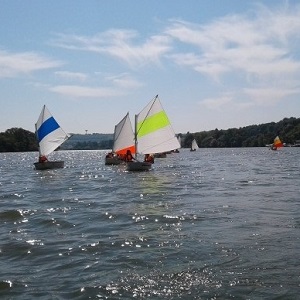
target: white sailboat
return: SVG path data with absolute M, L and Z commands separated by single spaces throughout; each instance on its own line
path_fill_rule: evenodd
M 62 168 L 64 167 L 64 161 L 48 161 L 47 156 L 53 152 L 65 141 L 70 137 L 60 126 L 51 114 L 45 105 L 44 105 L 42 109 L 41 113 L 35 126 L 36 131 L 36 135 L 39 145 L 39 161 L 34 164 L 36 169 L 39 170 L 51 169 Z
M 125 117 L 115 126 L 113 139 L 114 141 L 113 145 L 112 152 L 106 155 L 105 160 L 105 164 L 108 165 L 117 165 L 125 162 L 124 158 L 128 150 L 130 150 L 132 154 L 136 154 L 135 153 L 134 134 L 130 120 L 128 112 Z
M 199 148 L 197 143 L 195 139 L 193 139 L 190 151 L 195 151 Z
M 181 136 L 178 136 L 177 138 L 181 149 Z M 179 153 L 179 149 L 178 148 L 174 150 L 173 149 L 172 153 Z
M 179 143 L 168 117 L 163 108 L 159 99 L 158 94 L 140 113 L 135 116 L 135 127 L 134 134 L 136 154 L 135 160 L 127 163 L 127 170 L 132 171 L 143 171 L 151 169 L 152 163 L 148 162 L 142 162 L 137 160 L 137 153 L 145 155 L 148 154 L 161 153 L 175 149 L 180 148 Z

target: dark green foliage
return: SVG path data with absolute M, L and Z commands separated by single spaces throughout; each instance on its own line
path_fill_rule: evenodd
M 7 130 L 3 133 L 0 133 L 0 152 L 16 152 L 33 151 L 37 151 L 38 149 L 38 145 L 36 139 L 35 134 L 29 131 L 25 130 L 21 128 L 12 128 Z
M 111 149 L 113 145 L 113 140 L 103 140 L 105 141 L 96 142 L 92 141 L 84 142 L 78 142 L 74 145 L 72 149 L 77 150 L 94 150 L 107 149 Z
M 219 130 L 217 129 L 209 131 L 197 132 L 193 134 L 189 132 L 186 134 L 180 134 L 182 138 L 182 147 L 187 148 L 191 147 L 191 141 L 195 138 L 199 147 L 205 148 L 230 147 L 262 147 L 273 142 L 274 138 L 278 135 L 285 144 L 294 144 L 297 140 L 300 141 L 300 118 L 286 118 L 276 123 L 273 122 L 259 125 L 253 125 L 237 129 L 238 128 L 233 128 L 226 130 Z
M 113 145 L 113 134 L 92 133 L 94 134 L 72 134 L 71 138 L 64 142 L 60 149 L 62 149 L 66 150 L 70 149 L 77 150 L 92 150 L 107 149 L 111 149 Z
M 226 130 L 221 130 L 217 129 L 209 131 L 205 131 L 192 133 L 188 132 L 185 134 L 178 134 L 181 138 L 181 146 L 184 148 L 190 148 L 193 139 L 195 138 L 199 147 L 205 148 L 228 147 L 262 147 L 273 142 L 277 134 L 285 144 L 294 144 L 300 140 L 300 118 L 285 118 L 277 123 L 273 122 L 259 125 L 253 125 L 241 128 L 233 128 Z M 34 133 L 20 128 L 12 128 L 0 134 L 0 152 L 38 151 L 38 145 Z M 90 150 L 97 149 L 111 149 L 113 143 L 112 134 L 93 134 L 91 135 L 78 135 L 76 140 L 76 135 L 63 144 L 64 149 Z

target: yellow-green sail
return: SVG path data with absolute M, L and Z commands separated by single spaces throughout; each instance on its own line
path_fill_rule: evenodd
M 136 117 L 136 130 L 137 148 L 137 152 L 143 154 L 159 153 L 169 151 L 180 148 L 178 140 L 172 127 L 168 117 L 163 108 L 157 95 Z

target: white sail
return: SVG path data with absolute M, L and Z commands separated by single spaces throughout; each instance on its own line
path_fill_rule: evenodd
M 36 135 L 38 140 L 39 146 L 39 150 L 40 156 L 47 156 L 60 146 L 63 142 L 69 138 L 69 135 L 64 131 L 53 117 L 45 105 L 44 105 L 41 113 L 36 124 Z
M 178 136 L 177 138 L 180 146 L 181 148 L 181 136 Z
M 113 152 L 119 154 L 126 154 L 126 150 L 130 150 L 133 155 L 135 153 L 134 138 L 134 134 L 130 120 L 128 112 L 125 117 L 115 126 L 114 135 L 114 139 Z
M 195 139 L 192 141 L 192 144 L 191 149 L 194 150 L 195 150 L 199 148 L 197 143 Z
M 135 129 L 137 153 L 144 154 L 159 153 L 169 151 L 180 148 L 180 145 L 166 113 L 165 113 L 157 95 L 139 114 L 135 116 Z

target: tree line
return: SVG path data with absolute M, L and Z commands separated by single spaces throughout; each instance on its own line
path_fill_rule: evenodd
M 16 152 L 37 151 L 38 149 L 38 145 L 35 134 L 29 131 L 25 130 L 21 128 L 12 128 L 0 133 L 0 152 Z
M 238 147 L 262 147 L 273 142 L 274 138 L 278 135 L 284 143 L 294 145 L 296 141 L 300 141 L 300 118 L 293 118 L 285 118 L 277 123 L 273 122 L 264 124 L 247 126 L 240 128 L 233 128 L 225 130 L 221 130 L 217 129 L 209 131 L 205 131 L 192 133 L 188 132 L 185 134 L 178 134 L 181 138 L 181 148 L 190 148 L 193 139 L 196 139 L 198 146 L 203 148 Z M 35 134 L 21 128 L 12 128 L 0 133 L 0 152 L 15 152 L 38 151 L 38 145 Z M 72 148 L 77 150 L 90 149 L 112 149 L 113 140 L 100 140 L 97 142 L 93 141 L 81 142 L 76 143 Z
M 262 147 L 273 142 L 274 138 L 278 135 L 283 143 L 294 145 L 293 144 L 300 140 L 300 118 L 290 117 L 292 118 L 285 118 L 277 123 L 273 122 L 264 124 L 247 126 L 240 128 L 233 128 L 225 130 L 221 130 L 215 129 L 215 130 L 184 134 L 180 134 L 182 142 L 182 147 L 185 148 L 191 147 L 192 140 L 196 139 L 198 146 L 203 148 L 240 147 Z

